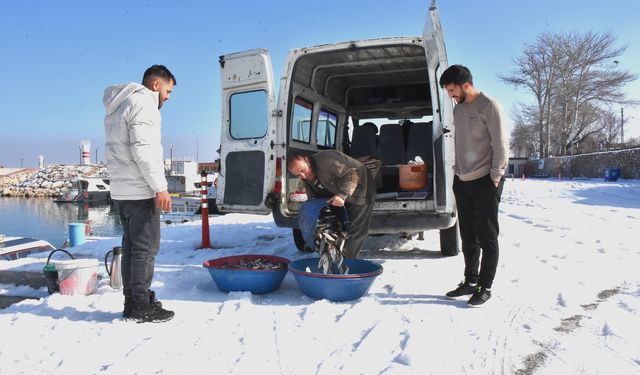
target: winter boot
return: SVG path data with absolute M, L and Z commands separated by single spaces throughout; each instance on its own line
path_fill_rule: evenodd
M 130 318 L 132 307 L 134 303 L 132 297 L 125 297 L 124 307 L 123 314 L 123 318 L 126 319 Z M 162 308 L 162 303 L 156 299 L 155 292 L 151 290 L 148 290 L 149 298 L 149 300 L 151 304 L 155 304 L 158 308 Z
M 131 311 L 128 320 L 132 320 L 138 323 L 144 323 L 148 322 L 159 323 L 168 321 L 172 319 L 175 315 L 173 311 L 166 310 L 156 304 L 152 303 L 142 304 L 137 304 L 133 303 Z

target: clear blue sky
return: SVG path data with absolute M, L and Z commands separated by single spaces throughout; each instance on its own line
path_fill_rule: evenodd
M 196 139 L 199 161 L 213 160 L 219 143 L 220 121 L 219 55 L 254 48 L 267 48 L 271 54 L 276 80 L 281 73 L 287 51 L 292 48 L 346 40 L 421 34 L 430 0 L 401 0 L 390 2 L 357 0 L 289 1 L 237 1 L 224 2 L 202 1 L 0 1 L 0 66 L 3 82 L 0 92 L 0 166 L 19 167 L 21 157 L 25 167 L 36 166 L 38 154 L 44 154 L 47 163 L 78 162 L 78 143 L 83 137 L 92 141 L 92 162 L 98 146 L 98 159 L 103 160 L 103 89 L 110 84 L 139 80 L 147 66 L 158 63 L 169 66 L 178 82 L 170 101 L 163 106 L 163 142 L 167 158 L 172 144 L 174 158 L 196 155 Z M 474 74 L 476 86 L 500 100 L 508 114 L 515 102 L 530 100 L 525 94 L 503 84 L 496 76 L 513 70 L 512 59 L 521 53 L 524 43 L 532 42 L 543 31 L 611 31 L 616 35 L 619 46 L 628 45 L 627 51 L 620 59 L 623 67 L 640 75 L 640 20 L 640 2 L 629 0 L 594 1 L 590 0 L 536 1 L 514 0 L 438 0 L 450 64 L 466 64 Z M 640 136 L 640 119 L 631 119 L 624 135 Z M 640 81 L 626 87 L 630 97 L 640 101 Z M 640 117 L 640 109 L 625 108 L 625 115 Z

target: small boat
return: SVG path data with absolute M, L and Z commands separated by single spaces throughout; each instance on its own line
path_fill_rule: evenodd
M 59 203 L 76 202 L 108 202 L 110 199 L 110 179 L 103 177 L 80 177 L 72 182 L 72 187 L 67 191 L 60 194 L 54 201 Z
M 32 238 L 20 237 L 12 237 L 0 235 L 0 260 L 13 260 L 27 257 L 31 254 L 41 252 L 51 251 L 55 249 L 53 245 L 46 241 Z
M 172 212 L 163 212 L 161 215 L 161 220 L 167 224 L 176 223 L 182 223 L 198 219 L 201 217 L 202 207 L 202 200 L 200 196 L 186 195 L 174 195 L 172 198 Z M 218 209 L 216 203 L 216 187 L 211 187 L 208 191 L 208 209 L 209 215 L 224 215 Z

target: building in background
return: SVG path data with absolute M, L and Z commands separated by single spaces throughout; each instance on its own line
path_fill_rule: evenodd
M 197 162 L 189 160 L 177 161 L 175 160 L 170 162 L 170 167 L 166 176 L 168 185 L 168 191 L 171 193 L 184 193 L 196 190 L 195 184 L 200 182 L 200 176 L 198 172 Z
M 198 163 L 198 172 L 206 171 L 206 172 L 210 174 L 218 171 L 219 161 L 217 160 L 213 162 L 204 162 Z
M 509 157 L 508 167 L 504 177 L 520 177 L 524 174 L 527 163 L 528 158 L 518 157 Z

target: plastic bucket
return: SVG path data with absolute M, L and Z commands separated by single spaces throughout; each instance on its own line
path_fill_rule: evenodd
M 345 259 L 344 261 L 349 268 L 349 274 L 323 274 L 317 267 L 319 258 L 307 258 L 293 261 L 289 265 L 289 270 L 293 273 L 297 283 L 305 295 L 315 300 L 324 299 L 337 302 L 353 300 L 361 298 L 368 292 L 376 277 L 383 272 L 383 267 L 379 264 L 371 261 L 355 259 Z
M 74 295 L 79 294 L 88 295 L 94 293 L 97 289 L 98 259 L 72 259 L 74 260 L 56 261 L 54 264 L 58 274 L 58 283 L 61 294 Z
M 427 168 L 425 164 L 409 164 L 407 165 L 399 165 L 399 186 L 401 190 L 412 191 L 422 189 L 427 186 Z
M 70 223 L 68 227 L 69 229 L 69 235 L 70 247 L 74 247 L 85 243 L 85 233 L 86 223 Z
M 43 269 L 43 276 L 44 276 L 47 288 L 49 295 L 60 291 L 58 283 L 58 273 L 56 269 L 54 264 L 50 262 L 52 255 L 57 252 L 63 252 L 68 255 L 72 259 L 74 259 L 73 255 L 63 249 L 54 249 L 49 255 L 47 259 L 47 263 Z

